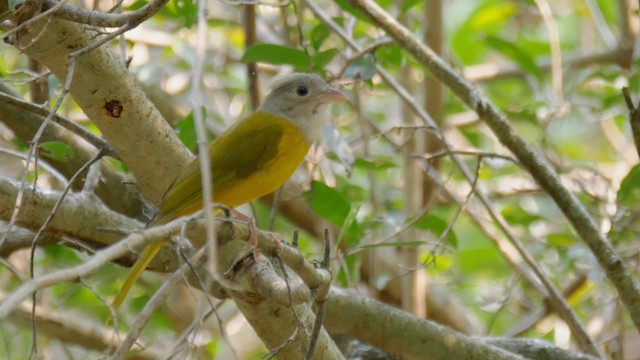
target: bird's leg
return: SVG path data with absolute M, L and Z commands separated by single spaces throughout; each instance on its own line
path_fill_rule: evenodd
M 249 228 L 249 244 L 253 244 L 253 253 L 255 260 L 259 259 L 259 248 L 258 250 L 259 243 L 258 234 L 258 230 L 255 219 L 251 217 L 241 213 L 234 209 L 229 209 L 233 217 L 239 220 L 248 222 Z M 276 233 L 265 231 L 266 235 L 270 237 L 274 242 L 276 246 L 280 246 L 282 243 L 279 237 Z

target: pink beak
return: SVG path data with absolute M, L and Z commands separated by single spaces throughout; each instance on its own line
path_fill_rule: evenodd
M 317 95 L 317 98 L 320 103 L 333 103 L 338 102 L 349 101 L 348 96 L 343 92 L 334 88 L 328 87 L 324 91 Z

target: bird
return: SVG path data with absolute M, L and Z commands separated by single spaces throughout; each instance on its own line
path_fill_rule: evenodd
M 349 100 L 345 93 L 331 86 L 318 75 L 309 73 L 293 73 L 275 78 L 270 85 L 271 90 L 256 111 L 237 122 L 211 143 L 208 148 L 211 168 L 213 195 L 211 201 L 233 208 L 257 199 L 274 191 L 287 181 L 304 159 L 310 147 L 321 139 L 325 125 L 330 122 L 330 104 Z M 203 200 L 200 163 L 197 157 L 191 161 L 169 187 L 162 200 L 158 213 L 147 223 L 147 228 L 167 223 L 172 220 L 202 210 Z M 113 308 L 117 310 L 123 302 L 129 290 L 165 243 L 154 243 L 146 247 L 140 255 L 112 303 Z

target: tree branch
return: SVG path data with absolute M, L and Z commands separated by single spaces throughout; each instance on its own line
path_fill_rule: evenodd
M 124 14 L 109 13 L 86 9 L 64 4 L 55 11 L 55 16 L 72 22 L 100 27 L 112 28 L 125 26 L 133 24 L 140 24 L 152 16 L 160 10 L 167 4 L 169 0 L 155 0 L 148 3 L 139 9 L 130 13 Z M 44 0 L 45 9 L 51 8 L 59 4 L 57 0 Z
M 143 193 L 153 202 L 158 203 L 175 176 L 192 157 L 181 143 L 171 128 L 162 118 L 159 113 L 130 74 L 106 46 L 101 46 L 75 59 L 75 72 L 70 87 L 71 95 L 85 113 L 99 128 L 105 137 L 135 176 Z M 46 66 L 60 79 L 66 79 L 70 55 L 94 44 L 94 34 L 84 26 L 53 17 L 36 22 L 30 27 L 28 32 L 20 36 L 14 43 L 17 48 Z M 145 155 L 145 161 L 139 161 L 141 153 Z

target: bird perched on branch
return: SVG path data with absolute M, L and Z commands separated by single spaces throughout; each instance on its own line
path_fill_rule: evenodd
M 324 127 L 329 121 L 329 104 L 347 100 L 347 95 L 329 85 L 321 78 L 315 74 L 296 73 L 275 79 L 271 85 L 271 90 L 263 103 L 254 113 L 240 120 L 209 145 L 213 195 L 212 201 L 233 208 L 259 198 L 274 191 L 288 179 L 304 159 L 311 145 L 320 140 Z M 175 180 L 164 196 L 158 213 L 146 227 L 163 224 L 179 217 L 197 212 L 203 208 L 203 197 L 199 159 L 194 159 Z M 118 309 L 129 290 L 165 243 L 156 243 L 145 247 L 113 302 L 114 309 Z

